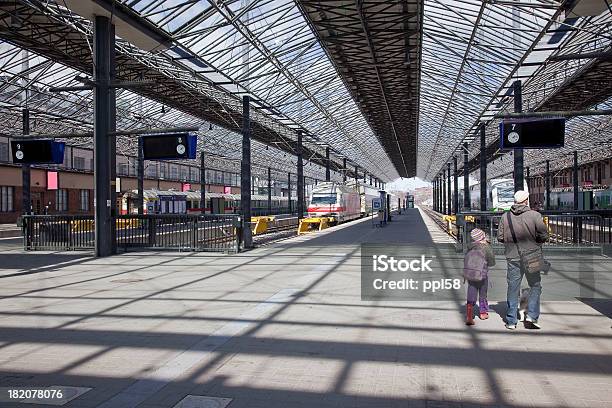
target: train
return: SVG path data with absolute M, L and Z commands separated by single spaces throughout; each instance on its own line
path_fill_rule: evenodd
M 380 197 L 380 192 L 368 185 L 354 182 L 350 183 L 325 182 L 314 186 L 310 196 L 307 209 L 308 217 L 332 217 L 335 221 L 339 223 L 348 221 L 372 214 L 372 200 Z M 396 211 L 399 207 L 399 199 L 394 195 L 389 193 L 389 199 L 391 211 Z
M 488 181 L 486 185 L 487 191 L 487 210 L 496 212 L 499 211 L 509 211 L 514 202 L 514 180 L 510 178 L 504 178 L 500 179 L 492 179 Z M 469 187 L 470 193 L 470 204 L 472 210 L 480 209 L 480 184 L 474 184 Z M 459 205 L 462 206 L 463 202 L 463 189 L 459 189 Z M 525 191 L 529 191 L 527 183 L 525 180 L 523 190 Z
M 347 187 L 355 189 L 356 188 L 359 193 L 360 197 L 360 212 L 361 216 L 371 215 L 373 211 L 372 206 L 372 200 L 381 196 L 379 190 L 367 184 L 352 181 L 347 183 Z
M 218 214 L 240 213 L 240 194 L 229 194 L 206 192 L 206 202 L 202 208 L 200 191 L 189 191 L 183 192 L 171 190 L 143 190 L 143 214 L 182 214 L 195 213 Z M 125 192 L 121 198 L 121 214 L 134 214 L 138 212 L 138 195 L 137 190 Z M 267 214 L 268 208 L 268 195 L 251 195 L 251 206 L 253 215 L 262 214 Z M 289 197 L 271 196 L 272 213 L 289 212 Z M 297 208 L 297 199 L 292 197 L 291 204 L 292 209 Z
M 581 190 L 578 194 L 578 210 L 597 210 L 612 209 L 612 189 L 608 188 L 609 189 L 595 190 Z M 559 190 L 552 190 L 550 193 L 550 202 L 549 209 L 553 210 L 570 211 L 574 210 L 574 192 L 570 189 L 563 189 Z

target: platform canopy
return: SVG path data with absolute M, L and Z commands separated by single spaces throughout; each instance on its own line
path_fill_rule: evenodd
M 416 177 L 417 159 L 417 140 L 419 113 L 419 95 L 421 46 L 423 15 L 423 2 L 419 0 L 393 1 L 373 0 L 339 1 L 299 0 L 298 2 L 346 85 L 401 177 Z
M 242 96 L 251 96 L 255 173 L 271 164 L 280 172 L 294 171 L 297 131 L 305 133 L 306 176 L 324 179 L 325 150 L 330 147 L 332 169 L 352 177 L 366 172 L 384 181 L 416 175 L 430 181 L 469 143 L 470 172 L 479 157 L 478 127 L 486 123 L 487 151 L 492 176 L 508 172 L 508 154 L 497 149 L 499 115 L 513 111 L 512 82 L 522 80 L 524 110 L 543 112 L 563 110 L 603 109 L 610 106 L 612 67 L 610 41 L 612 10 L 606 0 L 407 0 L 403 1 L 359 0 L 352 1 L 266 0 L 211 1 L 203 0 L 17 0 L 0 3 L 0 89 L 0 112 L 12 126 L 3 130 L 7 134 L 20 133 L 19 112 L 25 105 L 31 109 L 33 132 L 77 132 L 92 129 L 92 91 L 50 93 L 51 86 L 82 85 L 82 78 L 92 76 L 92 12 L 111 16 L 117 28 L 117 75 L 120 80 L 149 80 L 153 85 L 118 91 L 118 128 L 164 127 L 179 124 L 200 126 L 201 145 L 212 156 L 233 164 L 239 159 Z M 573 149 L 603 157 L 610 146 L 610 116 L 585 116 L 569 120 L 565 148 L 553 154 L 560 166 Z M 530 150 L 525 156 L 525 164 L 537 169 L 550 153 Z M 120 137 L 118 151 L 134 152 L 133 138 Z
M 612 102 L 611 40 L 612 26 L 612 8 L 603 0 L 582 0 L 565 2 L 548 0 L 515 1 L 511 0 L 435 0 L 425 1 L 423 51 L 419 135 L 419 176 L 429 180 L 441 172 L 454 156 L 463 156 L 462 144 L 468 142 L 470 163 L 468 169 L 472 177 L 477 177 L 480 149 L 479 126 L 486 124 L 487 159 L 489 163 L 488 177 L 508 176 L 512 171 L 512 152 L 499 150 L 499 116 L 514 112 L 513 82 L 520 80 L 522 85 L 523 112 L 539 112 L 578 111 L 590 109 L 609 110 Z M 568 116 L 565 148 L 557 150 L 526 150 L 524 161 L 535 172 L 542 171 L 546 159 L 550 159 L 552 169 L 569 166 L 573 150 L 579 150 L 581 162 L 609 157 L 612 139 L 611 116 Z M 461 158 L 458 167 L 463 172 Z
M 107 0 L 49 1 L 19 0 L 0 4 L 0 36 L 7 41 L 4 45 L 6 65 L 0 71 L 6 86 L 36 85 L 36 95 L 48 101 L 47 106 L 37 106 L 38 114 L 56 118 L 69 117 L 70 127 L 76 130 L 91 127 L 91 91 L 49 94 L 49 86 L 80 85 L 73 77 L 91 75 L 92 12 L 112 16 L 117 35 L 117 77 L 123 80 L 153 80 L 153 85 L 120 92 L 118 119 L 122 126 L 158 126 L 165 123 L 202 123 L 203 140 L 216 139 L 203 145 L 212 153 L 232 159 L 239 157 L 239 134 L 241 127 L 241 99 L 245 94 L 251 96 L 253 139 L 261 143 L 254 145 L 253 164 L 273 165 L 284 171 L 295 171 L 295 147 L 298 131 L 304 132 L 305 153 L 307 177 L 311 166 L 320 179 L 324 178 L 325 151 L 328 146 L 331 151 L 332 169 L 348 173 L 349 178 L 366 172 L 384 181 L 397 179 L 398 173 L 294 2 L 252 0 L 232 1 L 126 0 L 114 2 Z M 21 69 L 21 51 L 27 49 L 33 53 L 26 77 Z M 3 109 L 19 109 L 25 104 L 14 98 Z M 122 139 L 118 150 L 127 149 L 132 145 Z M 135 27 L 147 34 L 134 35 Z M 210 123 L 216 132 L 208 132 Z

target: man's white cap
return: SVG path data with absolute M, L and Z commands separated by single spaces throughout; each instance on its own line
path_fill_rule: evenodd
M 515 203 L 521 203 L 529 199 L 529 193 L 523 190 L 518 190 L 514 195 L 514 199 Z

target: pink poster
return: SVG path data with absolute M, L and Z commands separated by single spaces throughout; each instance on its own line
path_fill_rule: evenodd
M 229 186 L 224 186 L 224 194 L 231 194 L 231 187 Z
M 191 190 L 191 184 L 189 183 L 183 183 L 182 186 L 182 191 L 185 192 Z
M 47 190 L 57 190 L 58 188 L 58 172 L 54 171 L 47 171 Z

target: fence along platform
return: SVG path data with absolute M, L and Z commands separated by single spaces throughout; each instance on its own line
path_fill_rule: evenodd
M 186 251 L 238 252 L 240 245 L 241 216 L 237 215 L 186 215 L 168 214 L 148 215 L 123 215 L 115 218 L 116 228 L 115 237 L 118 249 L 126 251 L 133 249 L 164 249 Z M 93 250 L 95 245 L 94 216 L 52 215 L 29 215 L 23 217 L 23 226 L 24 248 L 28 250 Z
M 542 245 L 546 248 L 579 248 L 602 249 L 604 245 L 612 245 L 612 213 L 608 212 L 591 213 L 579 212 L 558 212 L 542 211 L 542 216 L 550 236 L 549 241 Z M 491 239 L 492 246 L 504 246 L 497 241 L 497 230 L 503 213 L 479 212 L 457 214 L 456 220 L 450 228 L 454 228 L 454 234 L 460 242 L 468 242 L 469 232 L 474 228 L 479 228 L 485 231 Z

